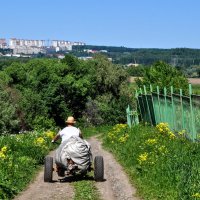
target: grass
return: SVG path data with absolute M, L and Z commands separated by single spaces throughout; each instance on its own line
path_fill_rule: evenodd
M 100 126 L 96 127 L 92 126 L 91 127 L 81 128 L 81 131 L 83 135 L 83 137 L 87 139 L 88 138 L 92 137 L 92 136 L 100 134 L 107 131 L 111 126 L 105 125 L 104 126 Z
M 173 132 L 168 129 L 167 124 L 160 124 L 155 128 L 147 126 L 136 126 L 130 130 L 126 125 L 117 125 L 106 134 L 104 136 L 104 146 L 113 153 L 129 175 L 130 179 L 133 184 L 137 186 L 137 190 L 140 196 L 144 199 L 152 200 L 156 199 L 169 200 L 191 200 L 200 198 L 200 166 L 199 162 L 200 158 L 200 143 L 192 143 L 184 138 L 184 131 L 175 135 Z
M 86 178 L 81 180 L 79 179 L 75 182 L 73 182 L 74 189 L 75 191 L 75 195 L 74 200 L 100 200 L 99 193 L 96 187 L 95 186 L 95 181 L 94 183 L 92 172 L 90 172 L 86 177 Z
M 196 84 L 192 85 L 193 94 L 200 95 L 200 85 L 199 84 Z
M 0 184 L 0 199 L 11 199 L 26 187 L 34 177 L 40 166 L 44 164 L 44 158 L 50 151 L 57 147 L 50 142 L 56 133 L 50 131 L 46 132 L 42 131 L 35 131 L 31 132 L 27 132 L 23 134 L 12 135 L 2 136 L 0 138 Z M 90 179 L 83 179 L 74 183 L 75 191 L 75 200 L 82 199 L 88 200 L 91 199 L 98 200 L 99 196 L 96 188 L 94 182 L 94 180 L 90 178 Z M 97 128 L 93 127 L 83 129 L 84 138 L 88 138 L 101 132 L 102 129 L 105 129 L 102 127 Z M 93 175 L 89 174 L 90 177 Z
M 168 128 L 167 124 L 162 123 L 156 127 L 152 127 L 139 125 L 130 129 L 124 124 L 120 124 L 113 127 L 106 126 L 97 128 L 93 127 L 82 129 L 84 138 L 87 138 L 97 134 L 102 133 L 103 141 L 103 145 L 114 154 L 117 159 L 122 165 L 129 176 L 131 181 L 137 188 L 138 194 L 145 200 L 153 200 L 157 199 L 168 200 L 196 200 L 200 199 L 200 144 L 191 142 L 185 139 L 184 135 L 184 131 L 175 134 Z M 34 132 L 12 136 L 0 136 L 0 199 L 12 199 L 15 195 L 26 187 L 34 175 L 37 170 L 39 165 L 43 164 L 43 158 L 53 147 L 51 143 L 52 132 Z M 99 200 L 99 194 L 96 188 L 92 172 L 85 179 L 77 179 L 73 184 L 75 191 L 75 200 L 83 199 L 87 200 L 91 199 L 95 200 Z
M 1 167 L 0 174 L 0 199 L 11 199 L 17 194 L 24 189 L 27 185 L 32 179 L 35 174 L 38 170 L 40 165 L 43 164 L 44 157 L 53 147 L 51 143 L 51 140 L 54 134 L 53 132 L 38 132 L 28 132 L 24 134 L 13 135 L 3 136 L 0 137 L 0 169 Z
M 85 179 L 77 179 L 77 181 L 73 183 L 75 194 L 74 200 L 100 200 L 100 196 L 98 191 L 95 185 L 95 182 L 93 178 L 94 175 L 92 174 L 95 172 L 91 171 L 93 172 L 88 173 Z M 107 131 L 109 126 L 103 126 L 99 127 L 89 127 L 81 129 L 82 132 L 84 137 L 86 139 L 95 135 L 97 135 L 103 132 L 105 132 Z

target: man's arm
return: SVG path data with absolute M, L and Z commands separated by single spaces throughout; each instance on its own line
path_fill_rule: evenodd
M 53 138 L 52 143 L 56 142 L 57 140 L 61 138 L 59 133 Z
M 80 129 L 78 127 L 79 131 L 79 137 L 83 139 L 83 135 Z

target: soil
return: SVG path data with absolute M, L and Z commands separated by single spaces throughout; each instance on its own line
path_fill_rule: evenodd
M 140 200 L 136 196 L 136 188 L 132 187 L 129 181 L 127 176 L 120 165 L 116 161 L 112 155 L 108 152 L 102 149 L 100 140 L 95 137 L 93 137 L 88 140 L 92 147 L 93 158 L 97 155 L 103 156 L 104 160 L 104 181 L 95 183 L 99 191 L 102 200 Z M 60 182 L 59 178 L 63 178 L 57 176 L 57 173 L 53 173 L 53 183 L 47 183 L 43 181 L 43 167 L 33 182 L 28 186 L 26 190 L 19 194 L 14 200 L 42 200 L 46 199 L 51 200 L 56 200 L 73 199 L 74 193 L 72 183 L 73 179 L 67 178 L 61 180 L 65 180 Z M 54 156 L 54 152 L 51 152 L 50 155 Z M 90 178 L 92 182 L 95 180 Z
M 200 78 L 189 78 L 188 81 L 189 79 L 189 83 L 196 85 L 200 85 Z
M 200 78 L 188 78 L 189 83 L 196 85 L 200 85 Z M 129 76 L 129 82 L 133 83 L 133 81 L 134 83 L 137 78 L 142 78 L 140 77 L 135 77 L 131 76 L 130 78 Z

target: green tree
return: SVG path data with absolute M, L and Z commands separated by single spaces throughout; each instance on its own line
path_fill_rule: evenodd
M 141 65 L 140 65 L 136 67 L 134 66 L 130 66 L 126 68 L 126 70 L 129 75 L 130 76 L 139 77 L 143 76 L 144 71 L 145 69 L 144 70 L 145 67 Z
M 198 66 L 197 71 L 197 75 L 200 79 L 200 66 Z
M 176 68 L 171 66 L 171 65 L 165 63 L 165 62 L 160 61 L 158 62 L 157 62 L 149 68 L 146 69 L 144 75 L 142 79 L 137 79 L 136 82 L 139 87 L 143 87 L 143 85 L 146 85 L 148 88 L 151 84 L 155 89 L 157 85 L 158 86 L 162 89 L 165 87 L 170 90 L 170 86 L 174 86 L 175 90 L 175 92 L 179 92 L 179 89 L 184 89 L 182 90 L 186 91 L 188 87 L 188 81 L 184 74 L 176 69 Z
M 24 130 L 38 128 L 48 128 L 55 125 L 64 126 L 65 119 L 69 115 L 74 115 L 76 119 L 85 117 L 93 124 L 125 122 L 126 118 L 125 108 L 132 100 L 131 90 L 130 92 L 127 82 L 128 75 L 122 66 L 113 64 L 104 56 L 100 55 L 96 55 L 94 59 L 89 61 L 83 61 L 67 54 L 63 60 L 53 59 L 32 59 L 27 62 L 22 63 L 14 62 L 0 72 L 0 83 L 4 84 L 6 88 L 10 88 L 11 92 L 10 106 L 16 109 L 9 113 L 19 121 L 18 125 L 19 128 Z M 91 121 L 92 116 L 95 116 L 96 120 Z
M 18 63 L 14 63 L 3 71 L 8 77 L 7 83 L 10 87 L 14 87 L 20 92 L 21 96 L 19 103 L 20 109 L 23 114 L 21 120 L 24 127 L 32 129 L 35 121 L 40 122 L 44 125 L 44 118 L 48 119 L 46 124 L 49 128 L 50 120 L 58 125 L 63 126 L 67 115 L 73 115 L 77 118 L 80 117 L 85 106 L 87 99 L 91 92 L 91 82 L 90 80 L 92 75 L 88 73 L 89 69 L 83 62 L 74 57 L 70 57 L 70 63 L 67 58 L 62 61 L 51 59 L 34 59 L 22 64 Z
M 89 61 L 88 64 L 90 67 L 92 75 L 93 73 L 92 81 L 94 86 L 94 90 L 92 94 L 87 103 L 87 106 L 85 111 L 85 115 L 87 119 L 90 123 L 99 124 L 105 123 L 107 124 L 126 123 L 126 116 L 125 109 L 127 105 L 133 103 L 132 94 L 131 96 L 132 91 L 129 90 L 129 86 L 127 81 L 128 79 L 128 75 L 123 67 L 119 65 L 116 65 L 109 61 L 107 57 L 102 55 L 96 55 L 93 60 Z
M 3 88 L 1 84 L 0 91 L 0 128 L 0 135 L 3 134 L 7 134 L 5 133 L 19 131 L 18 125 L 19 123 L 19 121 L 17 117 L 17 112 L 16 103 L 15 105 L 12 101 L 12 96 L 11 92 L 9 88 Z

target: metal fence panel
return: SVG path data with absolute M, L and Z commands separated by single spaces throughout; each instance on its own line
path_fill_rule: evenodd
M 157 92 L 153 92 L 153 90 L 147 94 L 145 85 L 144 88 L 144 93 L 142 93 L 142 89 L 140 89 L 140 94 L 136 96 L 138 105 L 139 119 L 141 121 L 150 123 L 151 125 L 155 125 L 161 122 L 167 122 L 171 130 L 178 131 L 185 130 L 188 138 L 192 139 L 194 141 L 200 139 L 200 96 L 196 95 L 192 95 L 191 85 L 189 85 L 189 96 L 182 96 L 182 91 L 180 88 L 180 94 L 173 94 L 173 87 L 171 87 L 171 94 L 167 96 L 166 88 L 164 88 L 164 94 L 160 94 L 159 88 L 157 86 Z
M 199 141 L 200 139 L 200 96 L 198 95 L 192 95 L 192 99 L 193 107 L 194 115 L 195 127 L 197 135 L 196 136 Z

